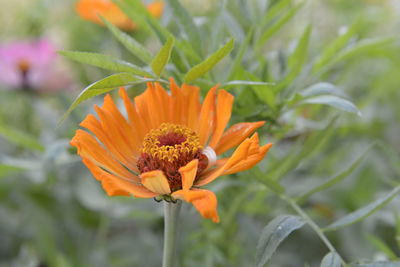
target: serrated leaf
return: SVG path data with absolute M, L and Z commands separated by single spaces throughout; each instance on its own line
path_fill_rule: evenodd
M 359 109 L 351 102 L 345 99 L 336 96 L 328 95 L 319 95 L 321 96 L 311 97 L 313 98 L 308 98 L 300 102 L 302 104 L 322 104 L 331 106 L 348 112 L 355 113 L 361 117 L 361 113 Z
M 185 82 L 188 83 L 200 77 L 212 69 L 216 64 L 233 50 L 234 46 L 234 40 L 232 39 L 228 42 L 221 48 L 211 55 L 205 60 L 199 64 L 195 66 L 187 72 L 184 78 Z
M 154 77 L 154 75 L 148 72 L 133 64 L 101 54 L 89 52 L 65 51 L 59 51 L 60 54 L 70 59 L 83 63 L 91 65 L 105 69 L 120 72 L 129 72 L 141 76 L 150 77 Z
M 12 174 L 23 171 L 26 169 L 19 167 L 15 166 L 6 164 L 0 164 L 0 178 L 3 177 L 5 177 Z
M 341 90 L 336 86 L 330 83 L 324 82 L 320 82 L 322 83 L 317 83 L 308 87 L 301 92 L 299 93 L 304 97 L 309 97 L 317 95 L 325 95 L 327 94 L 340 96 L 344 96 L 344 94 L 342 90 Z
M 378 199 L 371 203 L 341 218 L 323 229 L 325 231 L 333 231 L 355 223 L 367 217 L 386 205 L 395 197 L 400 193 L 400 187 L 397 187 L 390 192 L 390 193 L 379 199 Z
M 256 267 L 262 267 L 268 262 L 275 251 L 282 241 L 292 232 L 302 227 L 305 223 L 303 219 L 297 216 L 287 215 L 281 215 L 272 220 L 263 230 L 257 245 L 256 262 Z
M 106 19 L 102 18 L 103 21 L 107 27 L 111 32 L 123 46 L 135 56 L 145 63 L 150 63 L 152 59 L 152 55 L 150 51 L 148 50 L 128 34 L 122 31 L 106 20 Z
M 102 79 L 93 83 L 84 89 L 78 96 L 71 105 L 60 121 L 61 124 L 68 116 L 78 105 L 84 101 L 96 96 L 100 95 L 113 90 L 119 87 L 124 86 L 138 84 L 147 82 L 155 80 L 151 79 L 147 79 L 141 78 L 136 76 L 131 73 L 117 73 Z
M 151 64 L 151 67 L 154 73 L 158 76 L 161 74 L 165 66 L 168 62 L 170 58 L 172 50 L 174 45 L 175 39 L 171 36 L 170 36 L 167 41 L 164 45 L 160 50 L 153 60 Z
M 299 201 L 305 200 L 306 199 L 313 194 L 324 190 L 338 183 L 350 175 L 358 166 L 362 161 L 367 154 L 371 147 L 369 147 L 356 161 L 351 164 L 348 168 L 319 185 L 316 186 L 300 197 L 299 196 Z
M 320 267 L 341 267 L 341 262 L 340 258 L 338 254 L 333 252 L 331 252 L 324 256 L 324 257 L 322 260 Z
M 228 88 L 228 87 L 237 86 L 244 86 L 242 85 L 251 86 L 274 86 L 275 84 L 276 83 L 264 82 L 251 81 L 237 80 L 233 80 L 235 81 L 231 81 L 221 84 L 221 87 Z
M 39 151 L 42 152 L 45 150 L 43 145 L 33 136 L 32 136 L 25 132 L 12 128 L 9 127 L 4 124 L 0 123 L 0 136 L 1 136 L 10 142 L 18 146 L 33 150 Z

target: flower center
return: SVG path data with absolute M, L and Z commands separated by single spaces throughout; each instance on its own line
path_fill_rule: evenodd
M 159 128 L 151 130 L 145 137 L 143 143 L 140 156 L 137 163 L 138 168 L 141 173 L 156 170 L 162 170 L 166 176 L 172 191 L 180 190 L 182 187 L 181 177 L 179 172 L 179 168 L 184 166 L 194 159 L 199 159 L 199 164 L 197 174 L 198 175 L 207 167 L 208 159 L 202 152 L 202 146 L 200 145 L 199 136 L 192 130 L 184 126 L 167 123 L 163 123 Z

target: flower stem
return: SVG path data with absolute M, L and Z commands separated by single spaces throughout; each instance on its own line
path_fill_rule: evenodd
M 178 221 L 179 223 L 179 214 L 181 206 L 181 201 L 178 200 L 176 203 L 164 201 L 164 240 L 163 263 L 162 267 L 173 267 L 174 263 L 176 248 Z
M 324 234 L 321 230 L 319 226 L 307 215 L 295 201 L 284 195 L 280 195 L 280 197 L 284 200 L 299 214 L 314 231 L 319 237 L 330 251 L 338 256 L 343 266 L 346 266 L 346 263 L 336 250 L 329 240 Z

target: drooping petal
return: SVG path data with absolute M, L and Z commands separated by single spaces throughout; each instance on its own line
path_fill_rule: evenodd
M 102 186 L 109 196 L 130 196 L 132 195 L 139 198 L 151 198 L 159 195 L 150 191 L 141 185 L 136 184 L 131 181 L 124 180 L 103 170 L 90 160 L 86 158 L 81 159 L 83 162 L 91 172 L 95 178 L 101 182 Z
M 215 149 L 228 123 L 231 116 L 232 107 L 234 98 L 233 95 L 230 94 L 224 90 L 219 90 L 217 97 L 217 102 L 215 118 L 215 128 L 212 137 L 210 141 L 209 146 Z
M 160 195 L 168 194 L 171 193 L 171 190 L 167 179 L 162 171 L 158 170 L 157 170 L 152 171 L 143 173 L 140 175 L 141 181 L 144 186 L 151 191 L 159 194 Z
M 257 122 L 250 122 L 238 123 L 232 126 L 223 134 L 221 139 L 218 143 L 215 149 L 215 152 L 219 155 L 232 148 L 235 147 L 241 143 L 245 139 L 249 136 L 257 129 L 265 124 L 265 122 L 263 121 L 259 121 Z
M 182 179 L 182 189 L 184 190 L 188 190 L 192 187 L 196 174 L 198 167 L 198 159 L 194 159 L 186 165 L 180 168 L 179 171 L 181 175 Z
M 220 219 L 219 218 L 217 210 L 217 199 L 215 195 L 212 191 L 201 189 L 193 189 L 191 190 L 180 190 L 173 193 L 172 195 L 174 198 L 181 199 L 193 204 L 194 206 L 204 218 L 211 219 L 213 222 L 218 223 Z
M 106 170 L 116 176 L 125 179 L 132 180 L 136 182 L 140 181 L 138 177 L 121 165 L 121 163 L 113 157 L 111 153 L 104 149 L 97 141 L 94 137 L 85 131 L 78 129 L 70 144 L 78 149 L 78 153 L 81 157 L 86 158 L 90 160 L 98 166 Z

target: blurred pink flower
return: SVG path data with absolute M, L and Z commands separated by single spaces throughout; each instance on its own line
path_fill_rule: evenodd
M 11 43 L 4 45 L 0 45 L 0 88 L 5 86 L 11 89 L 17 89 L 36 90 L 42 92 L 56 91 L 57 90 L 68 87 L 68 79 L 59 72 L 55 66 L 56 51 L 54 46 L 46 39 L 39 40 L 28 42 L 27 41 Z

